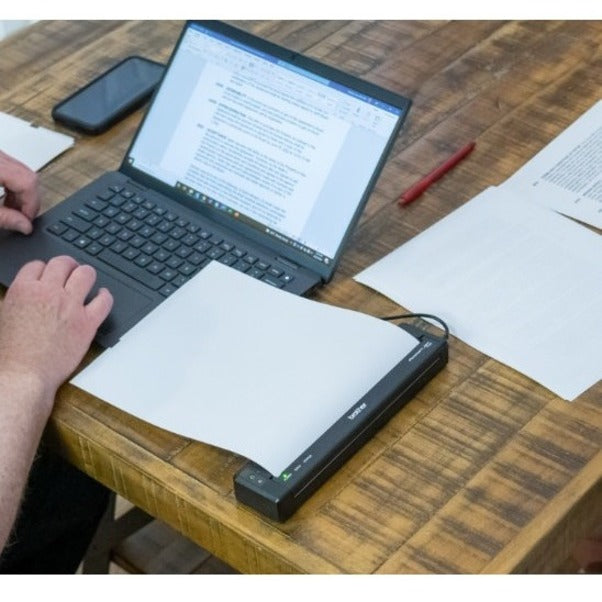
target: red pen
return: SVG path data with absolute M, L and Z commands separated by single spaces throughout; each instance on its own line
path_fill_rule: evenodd
M 402 206 L 410 203 L 420 196 L 428 187 L 449 171 L 470 153 L 474 148 L 477 143 L 473 141 L 457 151 L 441 165 L 404 192 L 397 202 Z

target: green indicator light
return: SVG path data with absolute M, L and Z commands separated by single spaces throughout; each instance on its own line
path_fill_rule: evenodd
M 281 475 L 281 479 L 286 482 L 292 475 L 292 473 L 284 473 Z

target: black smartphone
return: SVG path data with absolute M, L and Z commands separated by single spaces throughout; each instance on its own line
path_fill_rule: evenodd
M 149 99 L 162 76 L 165 68 L 163 64 L 138 56 L 130 56 L 117 64 L 53 107 L 51 115 L 55 121 L 74 129 L 90 134 L 97 134 L 105 131 L 115 123 L 144 104 Z

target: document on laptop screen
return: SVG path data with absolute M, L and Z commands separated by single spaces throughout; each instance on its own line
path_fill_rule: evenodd
M 236 452 L 252 460 L 277 476 L 361 398 L 418 344 L 418 340 L 396 325 L 366 315 L 316 302 L 275 289 L 216 262 L 211 263 L 159 306 L 73 379 L 72 383 L 119 408 L 164 429 Z
M 402 113 L 398 109 L 208 30 L 193 26 L 188 29 L 176 52 L 164 81 L 128 158 L 131 164 L 196 199 L 250 220 L 265 230 L 333 259 Z

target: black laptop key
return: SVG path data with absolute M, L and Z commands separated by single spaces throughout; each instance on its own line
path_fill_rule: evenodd
M 112 210 L 116 210 L 122 206 L 126 201 L 126 199 L 121 196 L 115 196 L 109 200 L 111 207 Z M 109 209 L 108 206 L 107 209 Z
M 206 253 L 206 251 L 212 248 L 212 244 L 206 241 L 201 241 L 203 242 L 200 242 L 194 246 L 194 249 L 200 253 Z
M 165 262 L 170 257 L 170 253 L 163 249 L 159 249 L 154 255 L 154 258 L 159 262 Z
M 138 205 L 134 202 L 132 201 L 128 201 L 121 206 L 122 210 L 128 213 L 132 213 L 138 209 Z
M 199 266 L 203 261 L 204 257 L 199 253 L 195 251 L 190 255 L 188 256 L 187 260 L 191 263 L 196 266 Z
M 266 275 L 262 280 L 262 282 L 265 282 L 277 288 L 282 288 L 284 285 L 284 283 L 280 281 L 273 278 L 272 276 Z
M 94 221 L 93 224 L 98 227 L 101 228 L 105 228 L 111 223 L 109 218 L 103 215 L 99 215 Z
M 232 264 L 231 268 L 232 267 L 237 270 L 242 272 L 245 273 L 249 270 L 251 266 L 247 263 L 246 263 L 242 260 L 238 260 L 236 263 Z
M 207 256 L 211 259 L 218 259 L 224 255 L 224 251 L 223 251 L 216 247 L 213 248 L 207 252 Z
M 96 195 L 99 200 L 104 202 L 109 201 L 115 196 L 115 191 L 109 190 L 107 190 L 103 192 Z
M 143 284 L 149 288 L 156 291 L 166 283 L 161 279 L 144 269 L 133 265 L 130 261 L 115 253 L 109 249 L 105 248 L 96 256 L 101 260 L 121 272 L 130 276 L 137 281 Z
M 47 231 L 59 236 L 68 230 L 68 226 L 64 224 L 59 222 L 48 226 Z
M 85 250 L 88 254 L 92 255 L 96 255 L 102 251 L 103 247 L 102 245 L 95 241 L 94 241 L 85 248 Z
M 172 255 L 166 263 L 167 267 L 168 267 L 172 269 L 177 269 L 184 261 L 178 257 Z
M 91 239 L 85 236 L 80 236 L 73 241 L 74 245 L 81 249 L 83 249 L 86 247 L 92 242 Z
M 177 287 L 169 283 L 163 286 L 159 291 L 159 293 L 166 297 L 170 296 L 171 294 L 177 290 Z
M 152 236 L 150 240 L 154 243 L 158 245 L 162 244 L 167 240 L 167 236 L 158 232 Z
M 145 221 L 145 223 L 152 227 L 154 227 L 162 221 L 161 217 L 155 214 L 156 213 L 152 213 L 146 217 L 144 221 Z
M 115 253 L 120 254 L 124 252 L 128 247 L 127 243 L 122 241 L 115 241 L 110 247 L 111 250 Z
M 230 266 L 237 261 L 238 261 L 237 258 L 230 254 L 229 255 L 225 255 L 220 258 L 219 261 L 222 264 Z
M 62 218 L 61 221 L 70 227 L 82 234 L 86 232 L 91 228 L 91 224 L 85 220 L 75 215 L 71 214 Z
M 83 206 L 75 210 L 75 214 L 85 220 L 90 222 L 94 220 L 98 216 L 98 212 L 89 207 Z
M 186 232 L 185 230 L 178 226 L 177 226 L 170 230 L 169 234 L 173 239 L 178 240 L 185 236 Z
M 90 199 L 86 201 L 86 205 L 91 208 L 98 212 L 104 211 L 107 207 L 108 205 L 106 201 L 102 200 L 99 198 L 93 198 L 95 199 Z
M 191 255 L 193 251 L 192 249 L 186 246 L 181 246 L 176 250 L 175 254 L 179 257 L 184 259 Z
M 250 269 L 247 273 L 254 278 L 259 279 L 260 279 L 265 275 L 264 271 L 254 267 Z
M 130 247 L 121 255 L 126 259 L 132 261 L 139 255 L 140 255 L 140 250 L 139 252 L 136 248 Z
M 142 252 L 148 255 L 152 255 L 158 250 L 158 246 L 151 242 L 146 242 L 141 248 Z
M 170 268 L 165 268 L 159 275 L 159 277 L 163 279 L 165 281 L 170 281 L 174 278 L 176 277 L 177 273 L 176 271 Z
M 72 242 L 79 237 L 79 233 L 75 230 L 71 228 L 70 227 L 67 231 L 62 234 L 61 238 L 68 242 Z
M 197 268 L 191 264 L 187 263 L 184 263 L 183 265 L 179 267 L 178 272 L 183 275 L 188 277 L 193 275 L 197 270 Z
M 192 247 L 193 246 L 199 242 L 199 239 L 196 235 L 192 234 L 188 234 L 188 235 L 181 239 L 182 244 Z
M 139 248 L 146 243 L 145 239 L 137 235 L 135 235 L 129 240 L 129 244 L 135 248 Z
M 152 227 L 147 225 L 138 230 L 138 234 L 143 237 L 148 238 L 152 236 L 155 232 L 155 231 Z
M 147 255 L 143 254 L 141 254 L 135 259 L 134 263 L 139 266 L 142 267 L 147 267 L 151 262 L 152 264 L 152 258 Z
M 142 228 L 143 224 L 140 220 L 133 218 L 127 224 L 128 229 L 129 229 L 136 232 Z
M 109 205 L 102 213 L 107 217 L 112 218 L 119 214 L 120 212 L 119 208 L 115 206 L 114 207 L 112 202 L 110 207 Z
M 153 274 L 157 275 L 158 274 L 164 269 L 164 265 L 161 263 L 156 261 L 152 261 L 147 267 L 147 270 Z
M 170 222 L 166 220 L 163 220 L 162 222 L 158 224 L 157 229 L 160 232 L 164 234 L 168 233 L 169 231 L 173 229 L 174 225 Z
M 93 226 L 86 234 L 90 239 L 96 240 L 102 236 L 103 236 L 104 232 L 100 228 Z
M 177 276 L 172 280 L 171 284 L 179 288 L 181 286 L 187 282 L 189 278 L 181 274 Z

